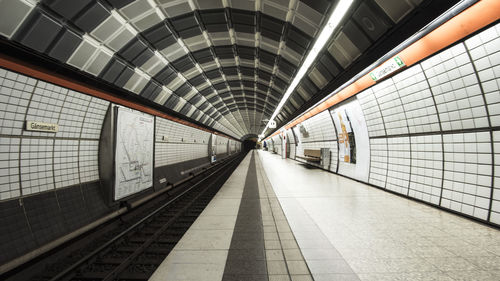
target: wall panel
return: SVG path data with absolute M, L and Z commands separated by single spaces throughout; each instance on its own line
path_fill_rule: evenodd
M 428 135 L 424 136 L 411 136 L 411 171 L 409 196 L 415 198 L 437 205 L 439 205 L 443 175 L 443 160 L 442 137 L 441 135 Z
M 485 104 L 483 98 L 474 69 L 463 43 L 460 43 L 428 59 L 421 63 L 427 78 L 435 99 L 443 131 L 456 130 L 475 128 L 485 128 L 489 127 Z
M 491 141 L 489 132 L 478 132 L 480 133 L 451 134 L 443 136 L 444 146 L 444 172 L 443 193 L 441 206 L 472 216 L 485 220 L 487 219 L 490 200 L 493 166 L 492 168 Z

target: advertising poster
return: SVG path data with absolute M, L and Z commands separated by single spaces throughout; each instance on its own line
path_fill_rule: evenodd
M 336 128 L 338 140 L 339 173 L 362 181 L 367 181 L 369 175 L 370 153 L 370 148 L 368 132 L 365 119 L 360 105 L 357 99 L 352 99 L 346 102 L 332 110 L 330 112 Z

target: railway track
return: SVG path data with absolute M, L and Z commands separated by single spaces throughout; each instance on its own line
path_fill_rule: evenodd
M 128 213 L 80 238 L 72 244 L 66 245 L 48 258 L 50 262 L 44 261 L 25 269 L 38 272 L 35 273 L 20 272 L 11 276 L 8 280 L 81 280 L 147 280 L 175 246 L 241 161 L 244 156 L 238 156 L 201 174 L 173 190 L 169 194 L 165 194 Z

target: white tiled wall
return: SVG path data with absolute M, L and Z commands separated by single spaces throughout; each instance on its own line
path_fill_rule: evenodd
M 79 147 L 79 166 L 80 178 L 81 182 L 87 182 L 97 180 L 99 179 L 98 174 L 98 140 L 81 140 Z
M 208 144 L 210 136 L 209 132 L 204 131 L 191 127 L 177 123 L 167 119 L 156 117 L 156 131 L 155 154 L 155 167 L 159 167 L 195 159 L 206 157 L 208 158 Z M 162 140 L 165 135 L 167 140 Z M 219 144 L 217 148 L 219 151 Z M 219 141 L 219 137 L 216 139 Z
M 441 190 L 443 175 L 443 160 L 442 137 L 441 135 L 427 135 L 423 136 L 411 136 L 411 174 L 409 196 L 415 198 L 434 204 L 438 205 L 441 194 Z
M 441 206 L 482 219 L 487 219 L 490 199 L 493 168 L 492 166 L 491 141 L 489 132 L 482 132 L 478 133 L 467 133 L 449 134 L 443 136 L 444 146 L 444 172 L 443 193 Z
M 372 89 L 377 100 L 382 114 L 387 135 L 408 134 L 408 128 L 404 110 L 402 103 L 395 85 L 392 79 L 387 79 L 375 85 Z
M 44 191 L 54 189 L 54 172 L 52 168 L 53 163 L 54 139 L 23 138 L 21 141 L 21 158 L 20 162 L 21 170 L 21 180 L 22 194 L 25 195 Z
M 369 183 L 380 187 L 385 188 L 386 184 L 387 176 L 387 159 L 388 155 L 387 140 L 386 138 L 371 138 L 370 141 L 370 151 L 371 155 L 370 168 Z
M 396 137 L 387 139 L 388 157 L 388 167 L 386 188 L 395 192 L 406 195 L 408 191 L 410 172 L 410 161 L 411 157 L 410 152 L 410 141 L 409 137 Z
M 490 117 L 491 125 L 494 126 L 500 126 L 500 96 L 499 92 L 500 86 L 500 25 L 496 25 L 465 41 L 465 44 L 468 48 L 484 92 L 486 102 Z
M 16 197 L 20 195 L 20 181 L 19 158 L 20 138 L 14 137 L 0 137 L 0 200 Z
M 101 131 L 102 123 L 108 107 L 110 102 L 104 100 L 93 97 L 91 97 L 90 102 L 85 115 L 84 124 L 83 122 L 81 137 L 88 139 L 99 139 Z
M 493 131 L 494 151 L 494 160 L 493 158 L 495 164 L 494 169 L 494 177 L 493 194 L 490 221 L 500 225 L 500 131 Z
M 433 100 L 431 92 L 420 65 L 418 64 L 394 76 L 392 79 L 400 96 L 407 122 L 408 128 L 410 133 L 418 133 L 439 131 L 439 121 L 437 116 L 436 107 Z
M 1 122 L 0 130 L 0 134 L 5 135 L 21 135 L 26 115 L 26 111 L 34 89 L 37 82 L 37 80 L 23 76 L 13 72 L 4 70 L 0 68 L 0 118 Z
M 484 102 L 481 90 L 479 86 L 473 66 L 466 51 L 464 43 L 460 43 L 428 59 L 421 63 L 435 99 L 443 131 L 488 127 L 488 121 Z
M 78 140 L 56 139 L 54 147 L 54 173 L 55 187 L 57 188 L 74 185 L 80 182 L 79 178 L 78 163 Z
M 109 102 L 95 98 L 48 83 L 9 71 L 0 68 L 0 150 L 3 156 L 0 160 L 0 200 L 10 199 L 22 195 L 27 195 L 99 179 L 97 161 L 98 145 L 102 124 Z M 59 124 L 59 131 L 54 133 L 27 131 L 23 130 L 25 120 Z
M 365 116 L 365 119 L 367 124 L 368 132 L 370 137 L 382 136 L 386 135 L 384 123 L 381 113 L 379 105 L 371 87 L 362 92 L 357 95 L 356 96 L 359 101 Z
M 217 154 L 226 154 L 227 152 L 227 144 L 229 140 L 230 139 L 220 136 L 218 136 L 217 139 Z

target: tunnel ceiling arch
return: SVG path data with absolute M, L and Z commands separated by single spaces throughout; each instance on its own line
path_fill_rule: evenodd
M 241 140 L 253 139 L 257 139 L 259 137 L 257 136 L 259 135 L 255 134 L 250 133 L 250 134 L 245 135 L 241 137 Z
M 9 17 L 2 24 L 0 34 L 7 38 L 138 95 L 152 101 L 212 128 L 238 138 L 252 134 L 259 134 L 274 111 L 337 1 L 317 0 L 180 0 L 176 1 L 158 0 L 82 0 L 78 1 L 50 0 L 37 2 L 33 0 L 11 0 L 0 3 L 0 10 L 9 11 Z M 324 52 L 317 59 L 277 116 L 278 124 L 295 114 L 331 81 L 343 74 L 350 65 L 421 4 L 422 0 L 395 1 L 383 0 L 356 0 L 341 27 L 330 40 Z

